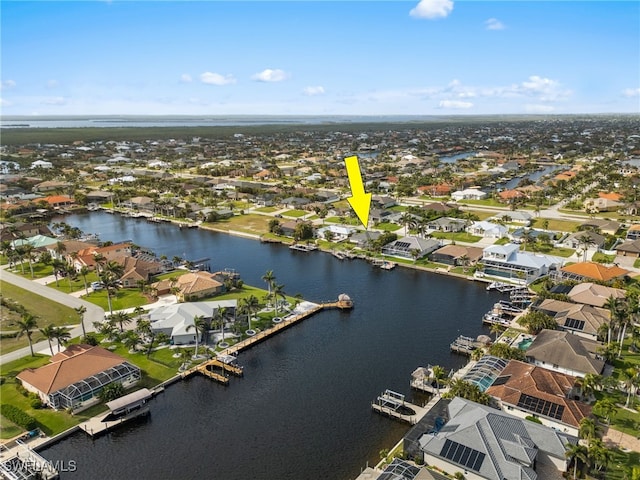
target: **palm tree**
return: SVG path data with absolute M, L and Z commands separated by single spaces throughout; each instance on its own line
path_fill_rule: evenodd
M 35 260 L 34 248 L 31 244 L 25 243 L 22 247 L 23 255 L 27 259 L 29 266 L 32 280 L 34 277 L 33 264 L 34 258 Z
M 57 342 L 58 348 L 58 352 L 60 352 L 61 345 L 65 344 L 71 339 L 71 335 L 70 331 L 68 327 L 55 327 L 55 337 Z
M 216 322 L 215 323 L 220 325 L 221 332 L 222 336 L 222 342 L 224 342 L 224 326 L 226 313 L 227 309 L 224 307 L 218 307 L 212 319 Z
M 619 308 L 618 307 L 618 299 L 612 296 L 608 297 L 603 306 L 605 308 L 609 310 L 610 314 L 610 320 L 608 326 L 607 345 L 611 344 L 611 337 L 612 323 L 617 316 Z
M 124 337 L 124 345 L 128 348 L 129 352 L 135 352 L 137 347 L 140 343 L 140 339 L 138 335 L 135 331 L 129 330 Z
M 589 442 L 588 450 L 588 454 L 590 458 L 593 462 L 597 471 L 600 472 L 602 469 L 604 467 L 610 463 L 613 457 L 613 451 L 610 449 L 605 447 L 601 439 L 596 438 L 592 438 Z
M 259 309 L 260 305 L 258 298 L 254 295 L 244 298 L 243 301 L 242 307 L 247 313 L 248 329 L 251 330 L 251 319 L 253 314 Z
M 39 330 L 44 335 L 48 342 L 51 352 L 52 357 L 54 354 L 51 341 L 56 337 L 56 330 L 54 324 L 50 324 L 45 327 Z
M 594 243 L 590 235 L 589 235 L 585 233 L 581 235 L 576 239 L 582 247 L 583 255 L 583 262 L 586 262 L 587 256 L 588 247 L 591 245 L 594 245 Z
M 100 278 L 103 285 L 106 290 L 110 314 L 113 314 L 112 302 L 111 297 L 120 287 L 120 278 L 123 274 L 123 267 L 115 262 L 111 261 L 104 265 L 100 274 Z
M 583 439 L 590 440 L 598 437 L 599 427 L 597 423 L 593 418 L 589 417 L 585 417 L 580 421 L 579 432 L 579 437 Z
M 610 424 L 610 420 L 612 415 L 613 415 L 617 412 L 618 408 L 614 401 L 609 398 L 604 398 L 604 399 L 597 401 L 594 406 L 594 410 L 596 410 L 604 417 L 607 424 Z
M 192 329 L 196 329 L 195 341 L 196 341 L 194 357 L 197 357 L 198 355 L 199 337 L 204 334 L 207 330 L 208 326 L 203 315 L 198 315 L 193 318 L 194 323 L 187 326 L 186 331 L 188 332 Z
M 192 356 L 189 350 L 187 349 L 182 349 L 180 353 L 180 357 L 182 362 L 180 369 L 186 369 L 192 358 Z
M 622 381 L 627 392 L 627 398 L 625 403 L 625 407 L 629 407 L 632 395 L 637 387 L 640 380 L 640 370 L 637 366 L 635 367 L 630 367 L 626 369 L 621 372 Z
M 640 310 L 637 294 L 631 293 L 626 296 L 625 301 L 626 308 L 625 313 L 620 320 L 622 326 L 622 330 L 619 336 L 619 348 L 618 357 L 622 356 L 622 351 L 624 340 L 626 336 L 626 332 L 627 326 L 633 323 L 636 319 L 637 315 Z
M 272 294 L 274 302 L 274 312 L 276 317 L 278 314 L 278 297 L 281 297 L 283 300 L 286 299 L 286 295 L 283 289 L 284 289 L 284 285 L 282 284 L 278 284 L 274 283 L 273 285 L 271 294 Z
M 111 322 L 116 322 L 118 323 L 120 328 L 120 332 L 124 332 L 124 325 L 127 325 L 132 322 L 132 320 L 131 316 L 127 313 L 123 311 L 119 311 L 109 317 Z
M 579 384 L 583 398 L 590 398 L 595 391 L 600 389 L 602 382 L 602 376 L 598 375 L 599 374 L 588 373 L 580 380 Z
M 446 373 L 445 369 L 441 366 L 440 365 L 436 365 L 431 368 L 433 378 L 436 382 L 436 388 L 439 394 L 440 386 L 440 380 L 444 379 L 446 377 Z
M 84 315 L 87 311 L 86 307 L 84 305 L 74 308 L 80 319 L 83 335 L 83 337 L 86 337 L 86 332 L 84 322 Z
M 503 326 L 498 323 L 492 323 L 490 327 L 490 333 L 494 333 L 495 335 L 495 342 L 497 342 L 499 334 L 501 334 L 504 330 Z
M 31 356 L 35 356 L 34 354 L 32 342 L 32 333 L 37 327 L 37 320 L 35 316 L 30 313 L 26 312 L 22 314 L 22 318 L 15 323 L 18 328 L 18 333 L 17 337 L 21 337 L 24 333 L 27 337 L 31 353 Z
M 88 291 L 87 280 L 86 276 L 90 273 L 90 269 L 85 265 L 83 265 L 78 272 L 79 274 L 83 279 L 84 286 L 86 295 L 90 294 L 89 293 Z
M 578 460 L 587 465 L 588 459 L 588 452 L 586 447 L 582 445 L 578 444 L 567 443 L 565 446 L 565 455 L 570 461 L 570 463 L 573 462 L 574 469 L 573 474 L 573 479 L 576 480 L 577 478 L 577 470 Z
M 268 287 L 268 295 L 270 298 L 271 294 L 271 288 L 276 279 L 276 278 L 272 270 L 268 270 L 262 277 L 262 280 L 266 282 Z
M 62 261 L 58 259 L 53 259 L 51 262 L 52 270 L 52 274 L 53 274 L 55 278 L 56 286 L 57 288 L 59 286 L 58 281 L 58 276 L 59 276 L 61 272 L 63 272 L 66 266 L 65 262 Z

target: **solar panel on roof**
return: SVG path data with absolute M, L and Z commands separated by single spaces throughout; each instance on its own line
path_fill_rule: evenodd
M 486 454 L 458 443 L 447 438 L 441 450 L 440 456 L 445 458 L 472 470 L 479 472 Z
M 528 410 L 538 414 L 559 420 L 562 418 L 564 410 L 564 405 L 559 404 L 521 393 L 517 406 Z
M 567 329 L 568 328 L 576 330 L 583 330 L 585 325 L 585 321 L 571 318 L 567 319 L 564 325 Z

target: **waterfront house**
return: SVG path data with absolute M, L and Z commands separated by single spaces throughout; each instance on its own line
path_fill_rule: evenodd
M 483 274 L 529 283 L 539 278 L 560 267 L 564 262 L 564 258 L 547 255 L 537 254 L 526 252 L 520 252 L 519 245 L 513 244 L 507 244 L 505 245 L 492 245 L 484 249 L 482 258 L 483 270 Z
M 381 232 L 373 231 L 367 231 L 365 232 L 361 232 L 355 233 L 349 237 L 349 242 L 355 245 L 360 248 L 368 248 L 370 242 L 377 240 L 382 234 Z
M 599 328 L 603 325 L 608 325 L 610 322 L 610 312 L 606 309 L 589 305 L 566 302 L 560 300 L 550 299 L 545 299 L 532 305 L 531 310 L 540 311 L 554 318 L 558 322 L 559 329 L 573 333 L 582 337 L 597 341 Z
M 389 243 L 382 248 L 382 253 L 386 255 L 409 259 L 420 258 L 438 249 L 441 245 L 439 241 L 435 239 L 427 239 L 416 237 L 403 237 L 401 238 Z M 414 251 L 416 256 L 414 258 Z
M 508 479 L 535 480 L 539 478 L 537 471 L 555 471 L 562 472 L 566 470 L 566 460 L 565 453 L 567 444 L 577 444 L 578 438 L 542 425 L 509 415 L 499 410 L 457 397 L 450 402 L 448 407 L 449 419 L 438 431 L 422 435 L 418 441 L 424 455 L 424 462 L 451 475 L 462 471 L 467 479 L 503 480 Z
M 471 247 L 467 246 L 450 244 L 433 251 L 430 257 L 433 262 L 442 263 L 453 266 L 461 266 L 472 265 L 478 262 L 482 257 L 483 253 L 483 249 L 478 247 Z
M 49 364 L 36 369 L 27 369 L 20 372 L 17 376 L 27 391 L 36 393 L 45 404 L 55 409 L 66 409 L 71 408 L 77 411 L 97 402 L 97 396 L 106 385 L 117 382 L 127 388 L 138 382 L 142 376 L 139 368 L 118 355 L 101 347 L 81 344 L 68 345 L 66 350 L 51 357 Z
M 526 352 L 526 358 L 529 363 L 555 371 L 573 376 L 582 377 L 589 373 L 600 375 L 604 369 L 605 362 L 597 356 L 597 350 L 603 345 L 593 341 L 565 331 L 543 329 L 536 337 Z
M 218 294 L 224 292 L 224 284 L 216 279 L 214 274 L 204 271 L 191 272 L 177 277 L 176 287 L 180 290 L 177 294 L 179 301 L 190 301 Z
M 572 398 L 576 396 L 580 389 L 576 387 L 576 377 L 539 367 L 516 360 L 511 360 L 505 368 L 486 391 L 490 395 L 496 400 L 504 412 L 525 419 L 528 415 L 536 418 L 544 425 L 577 436 L 581 420 L 591 415 L 591 407 L 585 403 Z
M 235 313 L 237 305 L 237 300 L 223 300 L 221 301 L 213 301 L 182 303 L 163 306 L 150 310 L 149 315 L 152 331 L 156 334 L 161 332 L 165 334 L 170 338 L 173 345 L 187 345 L 195 343 L 198 332 L 193 326 L 195 317 L 200 316 L 206 321 L 211 321 L 221 307 L 226 309 L 226 317 L 235 318 Z
M 585 282 L 574 286 L 567 294 L 568 296 L 573 302 L 596 307 L 603 307 L 609 298 L 621 299 L 625 298 L 626 294 L 625 290 L 606 286 L 590 282 Z
M 566 281 L 575 281 L 579 282 L 588 281 L 594 281 L 602 283 L 610 283 L 617 279 L 621 279 L 627 276 L 631 272 L 615 265 L 611 266 L 606 266 L 596 262 L 581 262 L 565 266 L 551 273 L 551 278 L 555 281 L 559 282 Z

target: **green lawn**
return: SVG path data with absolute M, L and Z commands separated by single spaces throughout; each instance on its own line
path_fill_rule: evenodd
M 262 207 L 254 209 L 254 211 L 266 213 L 271 213 L 275 211 L 279 210 L 279 208 L 271 206 L 264 206 L 266 207 Z
M 112 294 L 111 298 L 112 308 L 114 311 L 148 304 L 149 302 L 148 298 L 141 293 L 139 289 L 130 289 L 122 288 L 117 291 L 115 295 Z M 109 312 L 108 300 L 106 290 L 102 290 L 93 292 L 88 295 L 83 296 L 84 299 L 101 307 L 107 312 Z
M 450 232 L 433 232 L 432 237 L 440 239 L 446 239 L 463 242 L 470 243 L 475 243 L 479 241 L 482 237 L 472 235 L 466 232 L 448 233 Z
M 393 232 L 398 230 L 402 228 L 402 226 L 397 224 L 386 222 L 382 222 L 377 224 L 376 224 L 374 228 L 377 229 L 389 232 Z
M 471 199 L 459 200 L 457 203 L 461 205 L 477 205 L 495 207 L 500 207 L 505 208 L 508 206 L 492 198 L 488 198 L 481 200 L 469 200 Z
M 203 227 L 210 227 L 215 230 L 230 231 L 237 231 L 257 235 L 261 235 L 269 230 L 268 224 L 272 218 L 268 216 L 257 214 L 250 214 L 236 215 L 228 219 L 218 221 L 214 223 L 204 223 Z
M 304 216 L 308 214 L 309 212 L 301 210 L 293 209 L 282 213 L 283 216 L 288 217 L 299 218 Z
M 574 221 L 568 220 L 552 219 L 540 217 L 533 219 L 531 226 L 533 228 L 537 228 L 539 229 L 544 228 L 545 222 L 548 222 L 547 230 L 556 231 L 568 232 L 572 232 L 576 231 L 581 222 Z
M 74 309 L 55 302 L 9 283 L 0 281 L 0 289 L 3 297 L 24 306 L 32 314 L 37 317 L 38 328 L 42 328 L 51 323 L 57 326 L 74 325 L 79 324 L 79 318 Z M 0 344 L 3 354 L 28 346 L 28 339 L 24 335 L 19 338 L 5 338 L 0 340 Z M 0 329 L 4 332 L 16 331 L 14 322 L 20 319 L 20 315 L 10 311 L 3 307 L 3 314 L 0 320 Z M 33 343 L 37 343 L 45 338 L 37 329 L 32 334 Z
M 344 217 L 340 217 L 334 216 L 332 217 L 328 217 L 325 219 L 325 223 L 341 224 L 346 225 L 355 225 L 353 226 L 361 225 L 361 223 L 358 218 Z
M 177 269 L 179 270 L 174 270 L 163 274 L 154 276 L 153 281 L 154 282 L 167 279 L 176 278 L 190 272 L 186 271 L 188 270 Z

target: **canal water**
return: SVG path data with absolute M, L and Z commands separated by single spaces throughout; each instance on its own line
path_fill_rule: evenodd
M 91 441 L 83 432 L 75 434 L 42 451 L 43 456 L 51 460 L 76 460 L 76 473 L 62 473 L 62 478 L 103 479 L 209 478 L 230 480 L 311 479 L 354 479 L 366 465 L 378 462 L 380 449 L 390 448 L 409 430 L 407 426 L 372 412 L 369 404 L 387 388 L 410 396 L 410 373 L 417 367 L 435 364 L 458 369 L 467 359 L 449 352 L 449 343 L 460 334 L 472 336 L 487 332 L 480 318 L 502 296 L 487 290 L 481 283 L 402 268 L 386 272 L 360 260 L 342 261 L 321 252 L 299 253 L 280 245 L 195 229 L 180 230 L 176 225 L 157 224 L 100 212 L 64 217 L 65 221 L 89 233 L 99 233 L 102 240 L 130 240 L 159 254 L 197 259 L 209 256 L 212 269 L 235 268 L 249 285 L 264 286 L 261 276 L 272 269 L 287 294 L 302 293 L 306 299 L 319 302 L 335 299 L 343 291 L 352 297 L 356 307 L 350 312 L 324 311 L 239 355 L 239 363 L 245 367 L 245 376 L 225 387 L 199 376 L 172 385 L 150 402 L 151 417 Z

